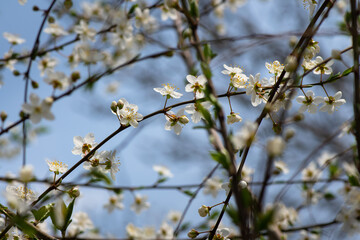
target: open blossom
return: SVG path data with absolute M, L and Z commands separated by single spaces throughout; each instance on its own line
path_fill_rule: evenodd
M 214 178 L 209 178 L 205 183 L 203 192 L 205 195 L 210 194 L 215 198 L 216 198 L 219 191 L 221 189 L 222 183 L 221 179 L 217 177 L 212 177 Z
M 244 71 L 241 68 L 237 67 L 230 67 L 224 64 L 225 65 L 223 65 L 226 70 L 224 70 L 220 73 L 231 76 L 230 77 L 230 85 L 236 88 L 245 88 L 248 80 L 248 78 L 245 74 L 241 73 Z
M 83 212 L 78 212 L 73 215 L 72 220 L 73 220 L 70 226 L 77 229 L 79 231 L 77 232 L 89 230 L 94 228 L 93 222 L 92 222 L 87 213 Z
M 334 62 L 331 60 L 326 63 L 327 64 L 322 64 L 314 69 L 313 72 L 313 73 L 319 75 L 317 74 L 321 74 L 330 75 L 332 72 L 332 68 L 329 66 L 333 65 Z M 323 62 L 324 61 L 321 56 L 317 56 L 315 60 L 314 59 L 314 64 L 317 65 Z
M 121 124 L 126 126 L 130 124 L 131 126 L 135 128 L 138 126 L 138 122 L 142 120 L 143 119 L 143 115 L 137 112 L 138 110 L 138 106 L 134 104 L 129 104 L 126 100 L 122 98 L 121 101 L 123 102 L 123 106 L 120 110 L 120 108 L 117 109 L 117 114 L 120 118 L 120 122 Z
M 315 41 L 312 39 L 311 39 L 308 44 L 309 45 L 305 48 L 304 55 L 304 59 L 307 61 L 311 59 L 315 56 L 320 52 L 320 48 L 317 41 Z M 305 0 L 307 1 L 309 0 Z
M 201 119 L 204 119 L 203 115 L 201 113 L 196 106 L 199 104 L 201 104 L 202 107 L 208 110 L 212 105 L 210 102 L 206 101 L 207 102 L 192 104 L 190 104 L 185 107 L 185 112 L 189 114 L 191 114 L 191 119 L 193 123 L 197 123 L 200 122 Z
M 245 123 L 239 132 L 238 132 L 233 136 L 232 141 L 234 145 L 235 149 L 242 149 L 245 147 L 250 145 L 254 140 L 258 125 L 257 123 L 249 122 L 245 122 Z
M 207 84 L 207 80 L 205 76 L 203 75 L 196 77 L 192 75 L 187 75 L 186 78 L 189 83 L 189 84 L 186 85 L 185 90 L 187 92 L 194 92 L 197 99 L 198 98 L 202 98 L 206 95 L 204 94 L 205 86 L 206 82 Z
M 48 71 L 46 73 L 47 76 L 44 79 L 44 81 L 50 85 L 55 89 L 66 90 L 70 83 L 70 81 L 68 77 L 62 72 L 58 72 Z
M 30 115 L 30 118 L 31 122 L 35 124 L 40 122 L 42 118 L 44 118 L 48 120 L 54 120 L 54 116 L 51 112 L 52 101 L 53 102 L 52 98 L 46 98 L 40 102 L 40 98 L 35 94 L 33 92 L 30 96 L 30 103 L 25 103 L 22 105 L 22 109 L 25 113 Z
M 316 98 L 314 92 L 310 90 L 309 89 L 306 93 L 306 96 L 298 96 L 296 99 L 297 102 L 301 104 L 302 104 L 299 110 L 300 113 L 302 113 L 306 111 L 307 110 L 308 112 L 313 114 L 316 113 L 317 109 L 317 105 L 318 105 L 324 101 L 323 97 L 317 96 Z
M 266 210 L 273 209 L 274 209 L 274 214 L 273 219 L 271 224 L 272 226 L 273 227 L 281 229 L 285 229 L 294 224 L 298 218 L 298 214 L 296 210 L 294 208 L 290 207 L 289 208 L 282 203 L 281 202 L 276 204 L 275 206 L 270 205 L 266 206 Z
M 10 43 L 14 45 L 21 44 L 25 42 L 25 39 L 20 38 L 18 35 L 13 34 L 6 32 L 4 32 L 3 35 L 4 38 Z
M 325 151 L 318 157 L 317 161 L 320 167 L 330 164 L 332 162 L 336 161 L 337 157 L 336 158 L 336 154 L 332 153 L 327 152 L 329 151 Z
M 109 198 L 108 203 L 107 202 L 104 206 L 108 211 L 110 214 L 113 210 L 117 209 L 121 209 L 120 210 L 124 208 L 124 204 L 122 203 L 123 199 L 123 195 L 121 194 L 116 194 L 118 195 L 114 195 Z
M 44 29 L 44 32 L 52 35 L 56 37 L 61 36 L 68 35 L 68 32 L 66 31 L 60 26 L 56 23 L 49 23 L 49 26 L 48 27 Z
M 157 23 L 155 18 L 154 17 L 150 15 L 150 11 L 148 8 L 141 10 L 141 8 L 137 7 L 135 10 L 135 25 L 137 28 L 144 27 L 145 30 L 152 31 L 156 29 L 157 27 Z
M 281 136 L 277 136 L 270 138 L 267 142 L 266 150 L 270 156 L 275 157 L 282 155 L 283 152 L 285 148 L 286 144 L 284 140 Z
M 338 107 L 346 103 L 346 101 L 345 99 L 341 99 L 342 93 L 341 91 L 338 91 L 334 96 L 324 97 L 323 101 L 323 105 L 321 106 L 319 110 L 323 112 L 327 112 L 330 114 L 334 113 L 335 109 L 336 111 Z
M 286 163 L 282 161 L 279 160 L 274 162 L 274 167 L 273 174 L 277 175 L 282 174 L 280 173 L 286 174 L 290 171 L 289 170 Z
M 173 227 L 168 224 L 169 223 L 163 222 L 161 225 L 157 235 L 158 239 L 173 239 L 174 231 Z
M 164 21 L 168 19 L 169 18 L 173 20 L 176 20 L 177 16 L 177 12 L 175 8 L 172 7 L 174 3 L 173 2 L 175 1 L 171 0 L 165 0 L 163 6 L 161 8 L 161 20 Z
M 240 113 L 237 113 L 231 112 L 230 115 L 227 116 L 227 124 L 229 124 L 229 125 L 237 122 L 241 122 L 242 120 L 242 119 L 239 114 Z
M 266 78 L 260 79 L 260 73 L 258 73 L 254 76 L 250 74 L 249 78 L 248 85 L 246 88 L 246 93 L 247 95 L 251 95 L 251 102 L 254 107 L 255 107 L 262 103 L 262 102 L 266 102 L 266 98 L 265 93 L 263 90 L 263 87 L 268 86 L 270 85 L 268 80 Z
M 161 177 L 172 178 L 173 176 L 173 175 L 169 169 L 167 167 L 159 165 L 154 165 L 153 168 L 154 171 L 158 173 Z
M 96 151 L 88 161 L 84 162 L 83 166 L 85 170 L 90 170 L 94 168 L 98 169 L 97 170 L 102 172 L 105 173 L 105 170 L 103 166 L 105 163 L 107 156 L 108 158 L 109 153 L 110 152 L 105 150 L 103 151 Z
M 105 161 L 101 166 L 104 172 L 110 172 L 111 177 L 114 181 L 115 179 L 115 175 L 119 170 L 120 161 L 116 159 L 116 150 L 112 151 L 106 151 L 105 156 Z
M 76 155 L 81 155 L 83 156 L 87 154 L 97 145 L 95 141 L 95 138 L 93 133 L 89 133 L 83 138 L 80 136 L 75 136 L 73 139 L 74 145 L 75 145 L 72 151 L 73 154 Z
M 74 32 L 78 34 L 79 34 L 81 41 L 86 41 L 88 40 L 95 41 L 96 31 L 95 29 L 91 28 L 90 29 L 88 25 L 85 20 L 80 20 L 80 23 L 74 27 Z
M 304 7 L 309 9 L 310 14 L 310 18 L 313 14 L 317 3 L 316 0 L 303 0 L 304 4 Z
M 230 235 L 230 230 L 227 228 L 223 228 L 221 229 L 217 229 L 213 239 L 216 240 L 229 240 L 228 236 Z
M 133 204 L 131 206 L 131 210 L 135 211 L 136 214 L 138 214 L 142 211 L 149 208 L 151 203 L 147 202 L 147 196 L 135 195 L 135 198 Z
M 182 213 L 178 211 L 174 211 L 173 210 L 169 211 L 169 212 L 167 216 L 167 219 L 170 220 L 173 224 L 177 224 L 181 218 Z
M 175 114 L 174 112 L 170 111 L 165 114 L 166 119 L 167 121 L 165 125 L 165 130 L 171 131 L 169 130 L 173 129 L 176 135 L 178 135 L 180 134 L 182 129 L 182 125 L 188 124 L 189 120 L 185 114 L 184 115 L 184 110 L 186 109 L 181 109 Z
M 169 98 L 179 98 L 183 95 L 182 94 L 175 91 L 176 89 L 176 87 L 169 84 L 163 84 L 163 88 L 154 88 L 154 91 L 159 92 L 161 95 L 166 96 Z
M 28 204 L 36 199 L 36 196 L 34 192 L 30 189 L 23 186 L 23 184 L 9 184 L 11 185 L 7 185 L 6 190 L 5 196 L 10 207 L 17 210 L 18 211 L 23 212 L 27 210 L 28 206 Z
M 50 171 L 53 172 L 58 175 L 59 174 L 65 173 L 68 169 L 68 165 L 62 162 L 56 160 L 54 161 L 46 160 L 47 163 Z
M 284 68 L 284 67 L 279 61 L 276 60 L 272 63 L 268 63 L 267 61 L 265 65 L 269 72 L 270 73 L 275 75 L 278 76 L 280 75 Z
M 56 65 L 57 64 L 57 60 L 54 58 L 52 58 L 47 55 L 45 55 L 45 56 L 41 58 L 38 64 L 38 67 L 41 73 L 40 74 L 42 77 L 45 73 L 45 71 L 52 71 Z
M 311 162 L 307 167 L 302 170 L 302 179 L 305 181 L 314 181 L 321 177 L 322 172 L 321 169 L 318 168 L 314 162 Z

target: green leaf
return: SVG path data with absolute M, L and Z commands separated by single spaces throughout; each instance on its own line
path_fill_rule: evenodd
M 195 196 L 194 195 L 194 193 L 188 190 L 181 191 L 183 192 L 183 193 L 191 197 Z
M 199 17 L 199 13 L 198 4 L 196 0 L 191 0 L 190 5 L 190 12 L 191 16 L 197 18 Z
M 235 225 L 239 225 L 240 221 L 240 219 L 238 217 L 238 213 L 236 208 L 231 205 L 228 205 L 227 209 L 226 207 L 226 212 L 232 221 Z
M 222 165 L 224 169 L 228 170 L 230 167 L 230 160 L 229 156 L 228 156 L 225 154 L 221 152 L 210 152 L 211 157 L 217 162 L 221 164 Z
M 129 15 L 133 13 L 134 13 L 135 10 L 138 6 L 138 4 L 134 4 L 130 9 L 128 13 Z
M 65 219 L 65 223 L 63 228 L 62 231 L 64 231 L 64 233 L 71 222 L 71 218 L 75 201 L 76 198 L 74 198 L 70 203 L 67 208 L 66 211 Z
M 212 127 L 214 126 L 214 121 L 213 123 L 212 117 L 209 111 L 205 108 L 198 102 L 196 102 L 196 107 L 202 115 L 206 121 L 207 123 L 207 127 L 211 128 Z
M 333 193 L 327 192 L 324 194 L 324 197 L 325 199 L 330 201 L 331 200 L 335 199 L 336 198 L 335 195 L 331 194 Z
M 205 58 L 209 61 L 210 60 L 214 58 L 214 56 L 215 58 L 217 54 L 213 53 L 211 48 L 210 44 L 205 44 L 203 48 L 205 49 L 203 50 Z
M 22 232 L 32 238 L 35 238 L 36 231 L 27 221 L 26 223 L 26 218 L 23 217 L 25 216 L 21 216 L 15 215 L 12 219 L 12 220 L 17 227 L 21 229 Z
M 346 76 L 352 72 L 353 72 L 353 67 L 351 67 L 347 69 L 342 73 L 342 77 L 345 76 Z
M 97 170 L 94 169 L 89 172 L 88 171 L 88 176 L 92 177 L 91 178 L 90 183 L 93 182 L 103 182 L 108 185 L 111 185 L 112 183 L 111 179 L 108 176 L 101 172 Z
M 274 217 L 274 209 L 270 209 L 272 210 L 269 210 L 264 213 L 259 214 L 257 219 L 256 220 L 256 227 L 255 225 L 256 231 L 259 231 L 264 230 L 268 229 L 268 228 Z
M 61 199 L 57 201 L 57 202 L 51 210 L 50 215 L 50 217 L 55 228 L 61 231 L 64 227 L 65 222 L 65 218 L 67 210 L 67 208 L 63 200 Z
M 51 212 L 54 205 L 53 203 L 46 205 L 41 207 L 41 208 L 37 210 L 35 209 L 31 210 L 36 221 L 41 222 L 42 222 L 49 217 Z
M 359 179 L 355 176 L 351 175 L 347 177 L 349 178 L 348 179 L 351 186 L 357 186 L 359 187 L 360 186 Z
M 211 70 L 208 64 L 204 62 L 201 62 L 201 65 L 200 63 L 202 71 L 206 78 L 209 79 L 211 78 L 212 74 Z

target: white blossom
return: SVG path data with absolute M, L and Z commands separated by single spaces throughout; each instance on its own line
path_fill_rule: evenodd
M 186 109 L 181 109 L 175 114 L 174 112 L 170 111 L 165 114 L 166 119 L 167 121 L 165 125 L 165 130 L 171 131 L 169 130 L 173 129 L 176 135 L 178 135 L 180 134 L 182 129 L 182 125 L 188 124 L 189 120 L 184 114 L 184 110 Z
M 345 99 L 341 99 L 342 93 L 341 91 L 338 91 L 334 96 L 324 97 L 323 101 L 323 105 L 321 106 L 319 110 L 323 112 L 327 112 L 330 114 L 334 113 L 338 108 L 340 106 L 346 103 L 346 101 Z
M 80 136 L 75 136 L 73 139 L 74 145 L 75 145 L 72 151 L 73 154 L 75 155 L 79 155 L 83 156 L 87 154 L 97 145 L 95 141 L 95 138 L 93 133 L 89 133 L 83 138 Z
M 81 41 L 85 41 L 89 40 L 94 42 L 95 41 L 96 31 L 95 29 L 89 27 L 85 20 L 80 20 L 80 23 L 74 27 L 74 32 L 78 34 L 79 34 L 80 38 Z
M 196 77 L 192 75 L 187 75 L 186 78 L 189 83 L 186 85 L 185 90 L 187 92 L 194 92 L 196 97 L 197 98 L 202 98 L 205 96 L 204 92 L 207 81 L 206 77 L 203 75 Z
M 55 37 L 68 35 L 68 32 L 64 30 L 61 26 L 56 23 L 49 23 L 49 26 L 48 27 L 44 29 L 44 32 L 52 35 L 55 36 Z
M 317 109 L 317 106 L 323 102 L 324 101 L 323 97 L 317 96 L 316 98 L 314 93 L 312 90 L 308 90 L 305 96 L 298 96 L 296 99 L 297 102 L 303 105 L 299 108 L 299 112 L 302 113 L 306 111 L 313 114 L 316 113 Z
M 40 103 L 40 99 L 36 94 L 32 93 L 30 96 L 30 103 L 25 103 L 22 105 L 22 109 L 25 113 L 30 115 L 30 118 L 31 122 L 35 124 L 40 122 L 42 118 L 44 118 L 48 120 L 54 120 L 54 116 L 51 112 L 52 101 L 53 102 L 52 98 L 47 98 L 43 100 Z
M 245 123 L 239 131 L 233 136 L 232 141 L 234 145 L 235 149 L 242 149 L 247 146 L 251 146 L 249 145 L 254 141 L 255 137 L 255 135 L 258 125 L 257 123 L 249 122 L 245 122 Z
M 133 204 L 131 206 L 131 210 L 133 210 L 136 214 L 140 214 L 141 212 L 142 211 L 148 209 L 150 207 L 150 203 L 148 202 L 147 201 L 147 196 L 135 195 L 135 198 Z
M 142 120 L 144 116 L 137 112 L 138 110 L 138 106 L 134 104 L 129 104 L 126 100 L 122 98 L 123 106 L 120 110 L 118 107 L 117 113 L 119 117 L 120 115 L 120 122 L 121 124 L 126 126 L 130 124 L 131 126 L 135 128 L 138 126 L 138 122 Z
M 222 183 L 221 179 L 217 177 L 213 177 L 208 179 L 207 180 L 204 185 L 204 188 L 203 193 L 206 195 L 210 194 L 215 198 L 216 198 L 219 191 L 221 189 Z
M 201 119 L 204 119 L 203 115 L 201 113 L 196 106 L 199 104 L 201 104 L 202 107 L 208 110 L 212 105 L 210 102 L 207 101 L 205 102 L 193 104 L 190 104 L 185 107 L 185 112 L 189 114 L 191 114 L 191 119 L 193 123 L 197 123 L 200 122 Z
M 238 114 L 240 113 L 237 113 L 231 112 L 230 115 L 227 116 L 227 124 L 229 124 L 229 125 L 237 122 L 241 122 L 242 121 L 242 117 Z
M 169 84 L 163 84 L 163 88 L 154 88 L 154 91 L 159 92 L 161 95 L 166 96 L 169 98 L 179 98 L 183 95 L 182 94 L 175 91 L 176 89 L 176 87 Z
M 18 35 L 9 33 L 8 32 L 4 32 L 3 35 L 4 38 L 10 43 L 14 45 L 21 44 L 25 42 L 25 39 L 20 38 Z
M 153 168 L 154 171 L 158 173 L 161 177 L 172 178 L 173 176 L 173 175 L 169 169 L 167 167 L 159 165 L 154 165 Z
M 104 208 L 108 210 L 109 214 L 110 213 L 116 209 L 120 209 L 120 210 L 124 208 L 124 204 L 122 203 L 123 199 L 123 195 L 121 194 L 117 194 L 112 196 L 111 196 L 108 201 L 104 206 Z

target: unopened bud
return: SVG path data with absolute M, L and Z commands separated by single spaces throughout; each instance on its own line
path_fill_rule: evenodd
M 298 39 L 296 36 L 291 36 L 289 40 L 289 45 L 292 49 L 293 48 L 296 46 Z
M 196 238 L 199 234 L 199 232 L 197 230 L 193 229 L 192 230 L 188 232 L 187 236 L 192 239 Z
M 116 114 L 117 110 L 117 103 L 118 102 L 114 101 L 111 103 L 111 107 L 110 107 L 113 113 Z
M 210 210 L 211 209 L 207 206 L 205 205 L 202 205 L 198 210 L 198 212 L 201 217 L 205 217 L 209 214 Z
M 243 189 L 247 188 L 248 185 L 246 181 L 242 180 L 239 182 L 239 186 L 242 190 Z
M 52 97 L 46 97 L 44 100 L 45 103 L 50 106 L 53 104 L 54 100 Z
M 294 137 L 295 133 L 295 130 L 293 128 L 289 128 L 285 130 L 285 140 L 287 141 L 293 137 Z
M 334 49 L 333 49 L 331 53 L 332 58 L 337 60 L 341 60 L 342 59 L 341 55 L 341 51 Z
M 51 16 L 48 17 L 48 22 L 50 23 L 54 23 L 55 22 L 55 18 Z
M 17 70 L 14 70 L 13 73 L 14 76 L 19 76 L 20 74 L 21 73 Z
M 73 5 L 73 4 L 72 0 L 65 0 L 64 2 L 64 6 L 68 11 Z
M 24 182 L 28 182 L 33 179 L 33 167 L 30 165 L 25 165 L 27 166 L 23 166 L 20 170 L 19 176 L 20 180 Z
M 283 152 L 285 148 L 285 144 L 286 146 L 284 139 L 280 136 L 275 136 L 268 140 L 266 148 L 268 153 L 271 157 L 275 157 L 280 156 Z
M 7 118 L 8 115 L 7 114 L 5 111 L 2 111 L 0 114 L 1 121 L 4 122 Z
M 35 5 L 34 5 L 32 9 L 34 11 L 39 11 L 39 7 Z
M 81 74 L 80 76 L 80 72 L 76 71 L 77 72 L 73 72 L 71 75 L 71 78 L 72 82 L 76 82 L 79 78 L 80 80 Z
M 304 118 L 304 114 L 300 113 L 299 113 L 297 114 L 293 117 L 293 120 L 296 122 L 302 121 Z
M 33 89 L 37 89 L 39 86 L 38 82 L 37 82 L 33 80 L 31 81 L 31 85 Z
M 121 109 L 124 107 L 124 102 L 120 99 L 119 101 L 118 99 L 117 106 L 120 110 Z
M 183 115 L 179 118 L 179 122 L 183 124 L 187 124 L 189 121 L 188 117 L 184 115 Z
M 80 196 L 80 192 L 78 187 L 73 187 L 67 192 L 70 197 L 72 198 L 76 198 Z
M 290 55 L 290 56 L 287 57 L 285 62 L 286 66 L 285 64 L 285 70 L 288 72 L 292 72 L 296 71 L 297 65 L 298 65 L 297 60 L 295 56 Z

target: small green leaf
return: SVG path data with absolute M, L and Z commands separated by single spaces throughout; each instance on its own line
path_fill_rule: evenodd
M 351 67 L 347 69 L 342 73 L 342 77 L 345 76 L 346 76 L 352 72 L 353 72 L 353 67 Z
M 332 200 L 336 198 L 335 195 L 331 194 L 333 193 L 327 192 L 324 194 L 324 198 L 327 200 Z
M 349 178 L 348 179 L 351 186 L 357 186 L 359 187 L 360 186 L 359 179 L 355 176 L 351 175 L 347 177 Z
M 135 10 L 138 6 L 138 4 L 134 4 L 130 9 L 128 13 L 129 15 L 133 13 L 134 13 Z
M 108 185 L 111 185 L 112 183 L 112 182 L 108 176 L 101 172 L 96 170 L 91 170 L 88 174 L 91 178 L 90 182 L 99 182 L 101 181 Z
M 240 219 L 238 217 L 238 213 L 236 208 L 231 205 L 228 205 L 227 209 L 226 207 L 226 212 L 232 221 L 236 226 L 238 226 L 240 222 Z
M 36 221 L 41 222 L 42 222 L 47 218 L 49 217 L 52 209 L 54 205 L 53 203 L 46 205 L 41 207 L 41 208 L 37 210 L 35 209 L 31 210 Z
M 211 70 L 208 64 L 204 62 L 201 62 L 201 65 L 200 63 L 202 71 L 206 78 L 209 79 L 211 78 L 212 74 Z
M 256 231 L 259 231 L 264 230 L 268 229 L 268 228 L 272 221 L 274 217 L 274 209 L 270 209 L 272 210 L 269 210 L 264 213 L 259 214 L 257 219 L 256 220 L 256 227 L 255 225 Z
M 230 158 L 225 154 L 221 152 L 210 152 L 211 157 L 217 162 L 221 164 L 223 167 L 223 168 L 228 170 L 230 166 Z
M 184 190 L 183 193 L 191 197 L 195 196 L 194 195 L 194 193 L 188 190 Z
M 198 4 L 196 0 L 191 0 L 190 5 L 190 13 L 192 17 L 198 18 L 199 16 L 199 11 Z

